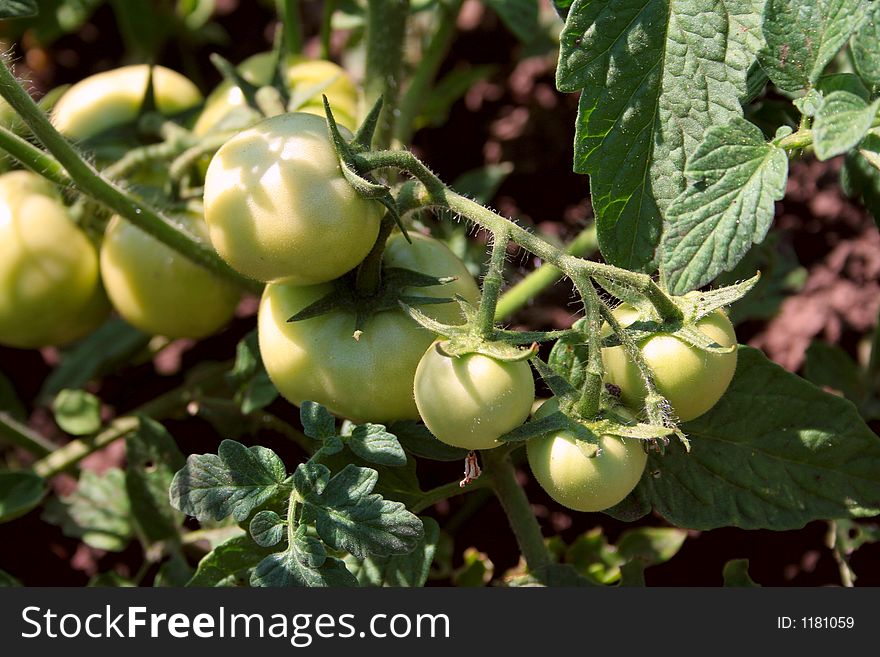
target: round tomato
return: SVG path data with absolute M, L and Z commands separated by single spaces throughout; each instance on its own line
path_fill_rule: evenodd
M 291 316 L 332 291 L 332 285 L 296 286 L 270 283 L 265 289 L 259 311 L 258 333 L 261 355 L 270 378 L 285 398 L 298 405 L 307 400 L 318 402 L 336 414 L 357 421 L 386 422 L 420 417 L 413 398 L 413 381 L 420 358 L 436 337 L 398 309 L 378 313 L 368 319 L 358 340 L 354 339 L 355 319 L 353 312 L 338 310 L 303 321 L 287 322 Z M 384 260 L 385 266 L 418 265 L 420 272 L 435 276 L 455 276 L 458 280 L 443 286 L 412 289 L 413 294 L 438 297 L 452 297 L 457 294 L 474 303 L 478 301 L 479 289 L 463 263 L 441 243 L 426 236 L 411 233 L 412 245 L 399 235 L 392 236 L 387 243 Z M 422 311 L 444 323 L 461 323 L 463 319 L 456 303 L 424 305 Z
M 477 353 L 452 358 L 441 355 L 433 344 L 420 360 L 414 379 L 414 396 L 419 413 L 428 428 L 440 441 L 453 446 L 473 450 L 494 448 L 501 444 L 497 438 L 522 424 L 529 415 L 535 394 L 535 388 L 530 366 L 527 361 L 505 362 Z
M 734 375 L 737 359 L 736 350 L 726 353 L 712 353 L 697 348 L 669 334 L 658 333 L 639 343 L 642 355 L 654 374 L 654 381 L 658 391 L 668 400 L 679 420 L 689 421 L 705 413 L 716 404 L 728 387 Z M 643 406 L 646 390 L 637 368 L 627 355 L 623 346 L 602 349 L 602 354 L 607 381 L 620 387 L 622 401 L 631 408 L 639 409 Z M 736 342 L 734 328 L 724 312 L 719 309 L 697 322 L 695 326 L 723 347 L 735 346 Z M 638 313 L 632 306 L 622 305 L 613 311 L 621 325 L 625 327 L 640 319 Z M 611 330 L 606 327 L 602 329 L 605 335 Z
M 378 201 L 362 198 L 344 178 L 324 120 L 311 114 L 293 113 L 267 119 L 227 141 L 212 158 L 205 179 L 204 204 L 212 243 L 218 252 L 234 269 L 256 280 L 303 285 L 322 283 L 335 279 L 357 266 L 370 251 L 377 237 L 384 208 Z
M 72 139 L 85 140 L 109 129 L 129 123 L 136 119 L 141 109 L 148 83 L 149 65 L 130 65 L 89 76 L 69 88 L 59 99 L 52 112 L 52 121 L 57 130 Z M 156 65 L 153 69 L 154 95 L 157 109 L 164 115 L 171 116 L 196 106 L 202 102 L 202 95 L 193 83 L 175 71 Z
M 231 319 L 239 298 L 239 290 L 234 284 L 222 279 L 146 233 L 134 225 L 115 216 L 108 225 L 101 250 L 101 271 L 105 287 L 114 307 L 124 319 L 134 326 L 148 333 L 174 338 L 200 338 L 216 332 Z M 207 240 L 207 228 L 201 218 L 179 218 L 185 227 L 197 237 Z
M 338 123 L 352 130 L 355 126 L 359 99 L 357 87 L 345 71 L 332 62 L 324 60 L 310 60 L 302 58 L 291 58 L 287 64 L 287 81 L 292 97 L 302 102 L 296 111 L 325 116 L 322 95 L 326 95 Z M 248 106 L 241 90 L 229 81 L 224 81 L 209 95 L 202 112 L 194 127 L 195 134 L 204 135 L 213 129 L 238 128 L 254 122 L 260 115 Z M 270 84 L 274 73 L 275 53 L 259 53 L 247 59 L 239 65 L 238 71 L 244 79 L 258 87 Z
M 101 286 L 97 252 L 86 235 L 75 226 L 60 198 L 50 183 L 36 174 L 26 171 L 15 171 L 0 175 L 0 343 L 21 348 L 31 348 L 69 343 L 84 336 L 99 325 L 109 313 L 109 305 Z
M 636 487 L 646 467 L 647 455 L 638 439 L 624 438 L 608 435 L 600 436 L 598 453 L 590 458 L 581 446 L 589 447 L 576 440 L 572 432 L 563 429 L 527 441 L 527 457 L 533 475 L 541 486 L 555 501 L 573 510 L 585 512 L 602 511 L 620 502 Z M 559 409 L 557 399 L 551 399 L 541 406 L 535 414 L 536 418 L 546 417 Z

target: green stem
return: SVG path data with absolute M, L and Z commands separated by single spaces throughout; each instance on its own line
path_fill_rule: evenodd
M 321 52 L 321 59 L 330 60 L 331 52 L 332 24 L 332 19 L 337 4 L 336 0 L 324 0 L 320 32 Z
M 525 306 L 547 288 L 551 286 L 564 276 L 563 272 L 551 264 L 544 263 L 507 290 L 499 299 L 496 309 L 495 320 L 500 322 L 509 317 Z M 596 226 L 593 224 L 586 228 L 566 247 L 565 252 L 570 255 L 577 256 L 585 256 L 595 251 L 598 247 Z
M 488 477 L 481 477 L 473 481 L 463 488 L 457 480 L 434 488 L 424 492 L 419 500 L 411 506 L 411 511 L 416 514 L 421 512 L 439 502 L 448 498 L 482 489 L 490 487 L 491 483 Z
M 285 46 L 289 55 L 297 55 L 302 52 L 303 42 L 299 4 L 299 0 L 277 0 L 277 13 L 283 24 Z
M 0 439 L 9 444 L 17 446 L 38 457 L 44 457 L 51 453 L 57 446 L 47 440 L 24 424 L 18 421 L 5 412 L 0 412 Z
M 797 151 L 808 147 L 813 144 L 813 135 L 811 130 L 807 129 L 802 129 L 781 139 L 777 144 L 777 146 L 787 151 Z
M 394 167 L 407 172 L 418 180 L 424 187 L 423 193 L 414 190 L 407 200 L 408 205 L 419 199 L 423 206 L 438 206 L 459 214 L 496 235 L 507 230 L 512 241 L 544 261 L 554 265 L 573 281 L 588 277 L 603 277 L 638 290 L 655 308 L 663 321 L 679 321 L 683 319 L 682 311 L 649 275 L 579 258 L 559 251 L 556 247 L 511 221 L 474 201 L 452 191 L 409 151 L 378 151 L 358 155 L 356 164 L 362 171 L 386 167 Z
M 370 252 L 358 268 L 356 276 L 356 288 L 358 292 L 367 296 L 376 292 L 381 283 L 382 263 L 386 243 L 396 224 L 390 214 L 386 214 L 383 218 L 377 238 Z
M 41 175 L 57 185 L 64 187 L 70 186 L 72 181 L 63 166 L 54 158 L 21 137 L 4 127 L 0 126 L 0 148 L 32 171 Z
M 438 3 L 438 13 L 436 27 L 430 41 L 424 50 L 408 86 L 401 100 L 395 131 L 395 137 L 400 143 L 408 144 L 415 130 L 415 121 L 423 106 L 431 86 L 451 46 L 455 35 L 457 18 L 463 3 L 462 0 L 450 0 Z
M 504 281 L 503 272 L 509 239 L 507 231 L 502 231 L 494 234 L 490 261 L 487 272 L 483 280 L 482 291 L 477 318 L 477 327 L 483 340 L 491 340 L 494 332 L 494 321 L 499 294 Z
M 604 368 L 601 353 L 601 332 L 602 322 L 601 309 L 604 305 L 599 298 L 591 279 L 587 279 L 583 281 L 576 281 L 577 288 L 585 305 L 585 321 L 584 331 L 589 347 L 587 367 L 580 397 L 577 403 L 577 413 L 581 418 L 588 419 L 595 417 L 599 410 L 603 383 Z
M 527 497 L 523 489 L 516 480 L 515 469 L 510 459 L 510 454 L 501 448 L 482 452 L 485 465 L 485 476 L 490 477 L 492 489 L 502 506 L 517 540 L 521 552 L 527 563 L 529 570 L 534 573 L 550 565 L 551 561 L 540 527 L 531 508 Z
M 368 4 L 366 34 L 367 38 L 365 94 L 367 107 L 372 107 L 379 98 L 383 98 L 383 107 L 373 144 L 377 148 L 386 148 L 390 145 L 394 130 L 403 66 L 403 45 L 409 8 L 409 0 L 371 0 Z
M 125 192 L 122 188 L 104 178 L 82 158 L 66 139 L 56 131 L 47 118 L 17 81 L 4 60 L 0 66 L 0 92 L 27 125 L 69 175 L 79 190 L 98 201 L 157 239 L 213 272 L 234 281 L 254 293 L 259 293 L 263 285 L 242 276 L 230 268 L 216 253 L 213 248 L 196 240 L 172 221 L 147 204 Z
M 189 146 L 184 150 L 182 150 L 172 162 L 169 168 L 169 177 L 173 180 L 178 180 L 182 178 L 184 174 L 202 158 L 215 152 L 236 133 L 233 131 L 224 131 L 224 132 L 212 134 L 202 139 L 197 143 Z

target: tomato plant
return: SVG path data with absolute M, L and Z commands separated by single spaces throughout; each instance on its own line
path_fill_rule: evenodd
M 211 241 L 221 256 L 237 271 L 261 281 L 308 285 L 326 282 L 335 279 L 358 265 L 371 249 L 377 236 L 383 208 L 377 201 L 361 198 L 344 179 L 324 120 L 311 114 L 293 113 L 272 118 L 240 133 L 225 143 L 212 158 L 205 178 L 205 217 L 210 228 Z
M 269 284 L 263 296 L 259 316 L 260 349 L 268 374 L 282 395 L 295 404 L 308 400 L 319 402 L 335 413 L 350 419 L 386 422 L 405 419 L 418 419 L 419 415 L 413 396 L 413 381 L 420 360 L 435 336 L 397 309 L 379 312 L 368 319 L 355 337 L 355 313 L 343 308 L 306 320 L 287 322 L 292 316 L 333 291 L 331 284 L 300 286 Z M 435 276 L 454 276 L 458 279 L 447 285 L 420 289 L 422 295 L 444 298 L 459 295 L 473 302 L 478 299 L 478 288 L 461 261 L 441 243 L 414 233 L 410 244 L 398 233 L 389 239 L 384 258 L 385 267 L 413 266 L 423 273 Z M 460 312 L 455 302 L 424 306 L 434 317 L 453 322 L 461 322 Z
M 454 357 L 442 354 L 434 344 L 426 351 L 420 360 L 415 374 L 414 395 L 419 414 L 429 430 L 440 440 L 446 444 L 471 450 L 493 448 L 500 445 L 497 438 L 522 424 L 529 414 L 536 393 L 530 367 L 526 361 L 505 362 L 477 353 Z
M 647 462 L 647 455 L 640 440 L 632 438 L 624 438 L 612 435 L 601 435 L 596 445 L 580 441 L 572 431 L 561 430 L 551 432 L 528 442 L 527 449 L 529 467 L 541 487 L 555 500 L 564 506 L 577 511 L 602 511 L 619 503 L 635 488 L 642 476 Z M 552 399 L 543 404 L 535 413 L 536 418 L 544 417 L 558 410 L 558 400 Z M 634 417 L 629 416 L 629 421 L 634 422 Z
M 109 307 L 101 285 L 96 250 L 85 234 L 74 225 L 59 195 L 48 181 L 35 174 L 24 171 L 13 171 L 0 176 L 0 343 L 21 348 L 66 344 L 84 336 L 98 326 L 107 316 Z
M 679 421 L 690 421 L 705 413 L 715 405 L 727 389 L 734 375 L 737 357 L 735 330 L 723 310 L 719 309 L 695 323 L 695 328 L 709 337 L 720 347 L 732 349 L 727 352 L 713 352 L 701 349 L 676 336 L 660 332 L 638 342 L 641 355 L 654 374 L 654 382 L 659 392 L 666 397 Z M 609 382 L 620 387 L 622 401 L 638 411 L 643 405 L 647 392 L 638 368 L 628 356 L 623 346 L 603 349 L 602 356 Z M 614 310 L 614 314 L 622 326 L 628 326 L 639 320 L 639 313 L 633 307 L 621 306 Z

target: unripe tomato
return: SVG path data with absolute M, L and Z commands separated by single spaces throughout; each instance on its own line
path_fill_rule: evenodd
M 308 400 L 320 403 L 336 414 L 357 421 L 386 422 L 419 418 L 413 395 L 413 381 L 420 358 L 436 337 L 399 310 L 383 311 L 369 318 L 358 341 L 354 339 L 355 319 L 353 312 L 338 310 L 303 321 L 287 322 L 288 318 L 333 290 L 332 285 L 298 286 L 268 284 L 265 289 L 260 306 L 258 328 L 260 351 L 269 376 L 282 395 L 296 405 Z M 429 237 L 411 233 L 412 245 L 399 235 L 392 236 L 387 243 L 384 260 L 386 266 L 417 265 L 420 272 L 435 276 L 456 276 L 458 280 L 443 286 L 412 289 L 413 294 L 438 297 L 452 297 L 457 294 L 476 304 L 479 298 L 479 289 L 463 263 L 441 243 Z M 456 303 L 424 305 L 422 311 L 444 323 L 461 323 L 463 319 Z
M 657 390 L 669 401 L 678 419 L 682 421 L 689 421 L 705 413 L 715 405 L 727 389 L 735 373 L 737 357 L 736 350 L 726 353 L 712 353 L 697 348 L 671 335 L 658 333 L 638 344 L 646 362 L 654 373 Z M 607 381 L 620 387 L 622 402 L 634 409 L 641 409 L 646 395 L 645 387 L 635 364 L 630 360 L 622 346 L 601 350 Z M 724 312 L 719 309 L 697 322 L 695 326 L 721 346 L 728 347 L 737 344 L 734 328 Z M 621 305 L 613 312 L 624 328 L 638 320 L 638 313 L 632 306 Z M 605 335 L 611 330 L 607 326 L 602 329 Z
M 527 441 L 527 457 L 533 475 L 541 486 L 555 501 L 573 510 L 585 512 L 602 511 L 620 502 L 636 487 L 646 467 L 647 455 L 638 439 L 604 435 L 600 437 L 598 455 L 589 458 L 580 447 L 571 431 L 561 430 Z M 535 414 L 536 420 L 558 411 L 558 401 L 554 398 L 543 404 Z
M 298 57 L 289 59 L 287 66 L 287 83 L 291 90 L 291 96 L 300 99 L 302 94 L 309 94 L 297 111 L 325 117 L 322 95 L 326 95 L 337 122 L 350 129 L 355 127 L 358 105 L 358 91 L 355 84 L 344 70 L 332 62 L 324 60 L 310 60 Z M 203 135 L 216 128 L 240 127 L 258 118 L 258 113 L 248 106 L 241 90 L 229 81 L 224 81 L 209 95 L 204 108 L 194 127 L 195 134 Z M 258 87 L 270 84 L 274 73 L 275 55 L 267 52 L 254 55 L 241 63 L 237 69 L 244 79 Z
M 219 330 L 231 319 L 240 295 L 236 286 L 189 260 L 183 255 L 149 235 L 133 224 L 115 216 L 108 225 L 101 250 L 101 271 L 105 287 L 114 307 L 124 319 L 134 326 L 148 333 L 173 338 L 202 338 Z M 197 237 L 207 240 L 207 228 L 201 218 L 180 218 L 184 227 Z
M 27 348 L 66 344 L 82 337 L 98 326 L 109 314 L 109 305 L 101 287 L 97 252 L 86 235 L 75 226 L 61 200 L 50 183 L 36 174 L 26 171 L 15 171 L 0 175 L 0 343 L 14 347 Z
M 61 133 L 74 140 L 86 140 L 108 129 L 133 122 L 140 112 L 148 85 L 149 65 L 130 65 L 89 76 L 69 88 L 58 101 L 52 113 L 52 123 Z M 160 113 L 170 116 L 194 107 L 202 102 L 202 95 L 194 84 L 182 75 L 165 67 L 155 66 L 153 70 L 154 95 L 157 109 Z
M 311 114 L 293 113 L 267 119 L 227 141 L 213 157 L 206 174 L 204 195 L 205 213 L 213 245 L 227 263 L 242 274 L 261 281 L 308 285 L 331 281 L 356 267 L 370 251 L 377 237 L 384 208 L 378 201 L 362 198 L 343 177 L 325 120 Z
M 419 413 L 428 428 L 440 441 L 453 446 L 473 450 L 494 448 L 501 444 L 497 438 L 522 424 L 529 415 L 535 394 L 535 388 L 530 366 L 527 361 L 505 362 L 477 353 L 451 358 L 440 354 L 433 344 L 421 358 L 414 378 L 414 396 Z

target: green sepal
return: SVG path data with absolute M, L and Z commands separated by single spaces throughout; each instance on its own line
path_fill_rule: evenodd
M 381 95 L 376 101 L 358 129 L 350 145 L 357 152 L 362 152 L 369 151 L 372 145 L 373 139 L 379 120 L 384 99 Z
M 732 285 L 706 291 L 696 291 L 690 292 L 677 299 L 677 303 L 682 310 L 685 317 L 695 322 L 707 316 L 716 310 L 733 304 L 747 295 L 757 284 L 762 276 L 758 271 L 753 277 Z
M 286 70 L 287 58 L 287 51 L 285 30 L 281 29 L 276 33 L 276 37 L 273 44 L 273 57 L 274 57 L 272 78 L 269 84 L 278 91 L 283 104 L 288 108 L 288 111 L 294 111 L 299 108 L 290 109 L 291 102 L 290 91 L 287 82 L 287 74 Z
M 217 53 L 210 54 L 210 60 L 227 81 L 241 90 L 246 102 L 248 106 L 262 115 L 261 109 L 256 97 L 258 87 L 247 81 L 229 61 Z

